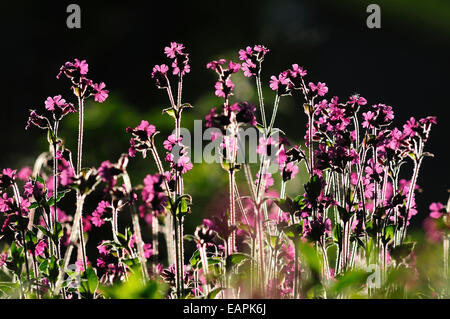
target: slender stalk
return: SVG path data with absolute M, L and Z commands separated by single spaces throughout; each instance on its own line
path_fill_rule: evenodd
M 298 262 L 299 258 L 298 253 L 298 243 L 296 240 L 294 243 L 294 250 L 295 248 L 294 255 L 294 268 L 295 266 L 294 273 L 294 278 L 293 293 L 294 299 L 298 299 L 298 295 L 299 287 L 298 288 L 299 282 L 299 267 Z
M 134 233 L 136 237 L 136 242 L 138 251 L 140 266 L 141 264 L 141 270 L 144 280 L 147 281 L 148 279 L 148 274 L 146 264 L 146 260 L 144 250 L 143 248 L 144 244 L 142 239 L 142 235 L 140 226 L 139 221 L 139 216 L 138 212 L 134 203 L 132 203 L 132 221 L 133 225 Z M 123 178 L 127 193 L 131 194 L 132 190 L 132 186 L 131 181 L 127 172 L 124 171 Z
M 444 234 L 443 247 L 443 253 L 444 271 L 444 278 L 446 283 L 448 283 L 448 282 L 449 276 L 448 278 L 449 273 L 448 269 L 449 259 L 449 250 L 450 238 L 448 234 Z
M 205 289 L 206 296 L 207 295 L 209 294 L 209 282 L 208 284 L 209 278 L 209 268 L 208 261 L 206 253 L 206 245 L 201 245 L 199 248 L 200 255 L 202 264 L 203 265 L 202 269 L 203 269 L 206 280 Z
M 86 251 L 84 237 L 83 223 L 82 218 L 80 218 L 79 223 L 79 236 L 81 252 L 82 259 L 83 263 L 84 271 L 86 271 L 87 267 Z
M 414 169 L 412 178 L 410 184 L 406 206 L 406 214 L 405 219 L 403 225 L 402 234 L 400 238 L 400 243 L 403 242 L 406 236 L 407 224 L 408 217 L 412 204 L 412 200 L 414 193 L 415 186 L 417 181 L 419 170 L 422 162 L 422 158 L 420 156 L 419 160 L 414 161 Z
M 21 235 L 22 244 L 24 249 L 25 262 L 25 265 L 27 277 L 27 281 L 30 282 L 30 272 L 28 262 L 28 251 L 26 242 L 25 237 L 25 233 L 24 229 L 20 229 Z M 21 214 L 21 199 L 19 190 L 17 185 L 14 181 L 13 186 L 14 195 L 16 202 L 17 205 L 19 209 L 19 214 Z
M 83 195 L 77 195 L 77 199 L 76 212 L 74 218 L 73 226 L 71 232 L 69 240 L 69 245 L 67 248 L 64 256 L 63 269 L 66 270 L 69 264 L 73 249 L 73 248 L 76 243 L 76 241 L 79 236 L 80 228 L 79 230 L 80 221 L 82 224 L 82 213 L 84 204 L 85 196 Z M 55 293 L 58 294 L 61 287 L 65 272 L 61 271 L 58 278 L 55 289 Z
M 82 97 L 78 97 L 79 109 L 79 113 L 78 111 L 79 117 L 78 138 L 77 159 L 76 174 L 79 175 L 81 171 L 82 165 L 82 157 L 83 139 L 84 119 L 84 100 Z
M 229 197 L 230 207 L 229 226 L 231 227 L 236 224 L 235 207 L 235 194 L 234 190 L 235 180 L 234 170 L 230 168 L 229 173 Z M 235 248 L 236 241 L 235 231 L 232 231 L 229 237 L 228 248 L 228 254 L 230 255 L 234 252 Z
M 260 71 L 259 71 L 256 77 L 256 83 L 259 101 L 261 115 L 263 127 L 264 127 L 264 130 L 266 130 L 267 126 L 265 114 L 264 104 L 262 91 L 261 84 L 261 80 Z
M 57 156 L 58 146 L 57 135 L 58 131 L 59 121 L 55 121 L 54 124 L 53 134 L 55 140 L 52 142 L 53 146 L 53 185 L 54 189 L 53 190 L 54 204 L 53 225 L 53 229 L 55 229 L 57 221 L 57 203 L 58 185 L 57 181 L 58 169 L 58 161 Z
M 152 237 L 153 257 L 153 267 L 154 271 L 156 271 L 156 267 L 158 263 L 159 255 L 159 243 L 158 239 L 159 231 L 159 222 L 158 218 L 155 213 L 152 217 Z

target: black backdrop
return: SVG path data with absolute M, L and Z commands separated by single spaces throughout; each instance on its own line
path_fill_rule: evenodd
M 154 89 L 149 76 L 153 65 L 159 63 L 163 59 L 162 48 L 170 41 L 179 41 L 186 45 L 191 55 L 192 71 L 185 87 L 186 100 L 194 100 L 211 88 L 213 77 L 205 68 L 206 62 L 225 52 L 236 51 L 248 44 L 263 43 L 272 50 L 265 63 L 264 75 L 266 84 L 271 76 L 295 63 L 305 66 L 310 71 L 312 81 L 326 81 L 331 94 L 345 97 L 359 91 L 371 104 L 382 103 L 392 105 L 396 113 L 395 125 L 401 125 L 411 116 L 437 115 L 439 125 L 434 128 L 427 149 L 437 157 L 425 160 L 418 184 L 425 190 L 417 198 L 421 215 L 425 216 L 430 201 L 447 201 L 449 188 L 448 131 L 448 93 L 450 34 L 448 26 L 437 23 L 435 17 L 427 11 L 393 10 L 382 8 L 382 29 L 369 30 L 365 23 L 367 2 L 363 1 L 230 1 L 185 1 L 178 3 L 170 1 L 77 1 L 81 8 L 83 28 L 70 30 L 66 26 L 66 6 L 71 2 L 59 1 L 18 1 L 1 3 L 1 53 L 2 95 L 0 125 L 1 152 L 0 167 L 17 167 L 24 155 L 39 154 L 38 146 L 30 142 L 38 138 L 42 132 L 24 130 L 28 108 L 40 106 L 47 96 L 67 87 L 55 78 L 58 68 L 64 61 L 77 57 L 85 58 L 95 69 L 95 74 L 106 82 L 110 91 L 119 94 L 129 103 L 145 109 L 149 105 L 165 105 L 165 97 Z M 296 109 L 280 114 L 279 120 L 292 136 L 300 139 L 304 134 L 304 119 Z M 207 113 L 206 109 L 198 111 L 203 115 Z

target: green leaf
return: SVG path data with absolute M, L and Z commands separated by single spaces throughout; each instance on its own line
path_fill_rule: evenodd
M 98 285 L 98 278 L 96 273 L 92 267 L 88 266 L 86 270 L 81 274 L 81 283 L 79 289 L 81 295 L 85 298 L 92 298 L 94 295 Z
M 206 297 L 206 299 L 215 299 L 216 296 L 223 290 L 225 289 L 221 287 L 216 287 L 218 288 L 215 288 L 209 292 L 209 293 Z
M 340 224 L 336 224 L 333 230 L 333 239 L 335 243 L 336 243 L 340 246 L 342 245 L 343 229 L 341 225 Z
M 32 231 L 28 230 L 25 235 L 25 240 L 27 244 L 30 248 L 34 248 L 34 247 L 37 243 L 37 236 Z
M 166 297 L 168 288 L 168 285 L 163 282 L 159 280 L 153 280 L 146 282 L 144 285 L 142 279 L 139 269 L 136 269 L 127 281 L 118 283 L 111 286 L 100 286 L 99 289 L 106 298 L 117 299 L 161 299 Z
M 408 243 L 404 243 L 398 246 L 390 248 L 390 256 L 398 263 L 409 256 L 412 252 L 413 251 L 415 246 L 415 242 L 412 242 Z
M 321 181 L 317 175 L 313 175 L 308 182 L 304 186 L 306 192 L 311 202 L 315 202 L 320 194 L 322 187 Z
M 49 259 L 47 271 L 48 278 L 51 283 L 56 283 L 59 273 L 59 266 L 57 260 L 55 256 L 53 256 Z
M 176 117 L 175 112 L 173 108 L 165 108 L 167 109 L 163 109 L 162 114 L 166 114 L 170 116 L 175 119 Z
M 299 210 L 299 206 L 288 196 L 286 196 L 286 199 L 274 198 L 272 199 L 280 209 L 284 212 L 290 213 L 292 214 Z
M 383 243 L 386 244 L 393 240 L 394 239 L 395 227 L 394 225 L 389 225 L 384 228 L 383 227 L 382 236 L 383 234 L 382 239 Z
M 344 207 L 338 205 L 337 207 L 339 215 L 341 219 L 344 223 L 347 223 L 350 219 L 352 215 L 352 213 L 347 211 Z
M 254 230 L 250 225 L 240 222 L 239 222 L 237 226 L 240 229 L 244 231 L 245 231 L 251 235 L 253 235 L 254 231 Z
M 46 185 L 46 184 L 42 177 L 38 175 L 35 177 L 35 180 L 44 185 Z
M 190 261 L 191 264 L 195 269 L 197 265 L 200 261 L 200 259 L 201 259 L 199 250 L 196 250 L 193 254 L 189 261 Z
M 341 276 L 338 276 L 336 281 L 329 290 L 330 294 L 334 297 L 341 294 L 352 291 L 356 292 L 358 290 L 362 289 L 364 284 L 365 284 L 370 273 L 363 271 L 350 271 Z
M 302 235 L 302 230 L 303 228 L 301 224 L 299 223 L 284 227 L 283 226 L 282 230 L 289 239 L 294 240 L 300 238 Z
M 246 260 L 252 259 L 252 257 L 250 255 L 242 253 L 236 253 L 229 255 L 226 260 L 226 269 L 230 271 L 233 266 L 237 266 Z
M 117 235 L 117 237 L 121 245 L 126 248 L 128 247 L 128 241 L 125 235 L 122 234 L 118 232 Z
M 28 209 L 34 209 L 40 206 L 39 205 L 37 202 L 32 202 L 28 207 Z

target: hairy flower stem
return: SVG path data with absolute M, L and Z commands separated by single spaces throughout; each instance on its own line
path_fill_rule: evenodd
M 84 120 L 84 100 L 82 97 L 78 97 L 79 109 L 79 117 L 78 138 L 77 159 L 76 174 L 78 175 L 80 174 L 82 166 L 82 156 L 83 140 Z
M 175 223 L 174 219 L 174 215 L 171 213 L 166 216 L 167 220 L 165 223 L 165 234 L 168 253 L 168 261 L 169 265 L 176 263 L 176 251 L 174 239 L 174 232 L 178 229 L 174 227 Z M 151 152 L 157 166 L 158 171 L 162 176 L 164 173 L 164 169 L 159 155 L 155 146 L 152 141 L 151 148 Z M 169 199 L 171 201 L 173 200 L 168 183 L 166 179 L 164 179 L 164 183 L 166 192 Z
M 259 258 L 260 267 L 259 268 L 259 272 L 260 276 L 259 281 L 261 292 L 264 296 L 266 278 L 265 277 L 265 265 L 264 242 L 264 238 L 265 236 L 263 230 L 263 220 L 260 206 L 258 206 L 255 213 L 256 213 L 256 218 L 257 238 L 258 242 Z
M 25 265 L 28 284 L 30 281 L 30 272 L 28 262 L 28 251 L 26 242 L 25 237 L 25 230 L 21 227 L 20 231 L 21 235 L 21 239 L 24 250 L 25 261 Z M 19 208 L 19 212 L 20 216 L 22 214 L 21 209 L 22 211 L 21 204 L 21 199 L 19 190 L 17 184 L 14 182 L 12 186 L 16 203 L 18 208 Z
M 293 297 L 294 299 L 298 299 L 299 285 L 299 254 L 298 249 L 299 251 L 298 239 L 294 240 L 294 274 L 293 293 Z
M 57 213 L 57 206 L 58 186 L 58 182 L 57 178 L 58 174 L 58 160 L 57 156 L 58 148 L 58 141 L 57 132 L 58 134 L 59 121 L 54 121 L 53 136 L 54 139 L 52 143 L 53 149 L 53 196 L 54 200 L 53 213 L 53 226 L 51 226 L 51 231 L 56 229 L 56 223 L 58 222 Z M 61 257 L 61 251 L 60 242 L 59 238 L 55 244 L 56 255 L 59 260 Z
M 113 208 L 112 213 L 112 221 L 111 219 L 112 230 L 114 241 L 119 244 L 120 244 L 120 242 L 117 235 L 118 233 L 118 210 L 117 208 Z
M 275 98 L 274 106 L 271 119 L 268 130 L 267 131 L 267 138 L 271 134 L 275 120 L 277 114 L 280 98 L 281 97 L 277 94 Z
M 205 280 L 206 278 L 205 291 L 206 295 L 210 294 L 209 293 L 209 282 L 208 284 L 209 278 L 209 268 L 207 256 L 206 251 L 206 246 L 207 245 L 203 244 L 199 247 L 200 256 L 202 264 L 202 268 L 204 272 Z
M 407 222 L 410 210 L 412 205 L 412 201 L 414 193 L 415 187 L 417 181 L 418 175 L 422 161 L 422 157 L 421 156 L 422 150 L 420 150 L 420 152 L 419 159 L 414 161 L 414 169 L 412 178 L 410 184 L 406 206 L 406 213 L 405 220 L 404 220 L 401 234 L 400 239 L 400 244 L 404 241 L 406 237 L 407 227 Z
M 139 221 L 139 215 L 135 204 L 133 202 L 131 203 L 132 209 L 132 220 L 134 233 L 136 237 L 136 242 L 141 270 L 144 281 L 148 281 L 148 274 L 146 264 L 146 260 L 143 246 L 144 246 L 141 229 Z M 130 198 L 132 198 L 132 186 L 131 181 L 127 172 L 125 170 L 123 177 L 124 182 L 127 193 L 130 194 Z
M 184 290 L 184 237 L 183 216 L 177 216 L 178 207 L 175 207 L 174 218 L 175 236 L 176 261 L 176 268 L 178 287 L 178 297 L 181 298 L 181 295 Z M 180 171 L 176 170 L 176 184 L 174 198 L 175 203 L 178 197 L 183 195 L 183 181 L 182 176 Z M 176 112 L 175 120 L 176 140 L 180 139 L 181 121 L 181 113 Z M 181 76 L 178 85 L 178 90 L 177 109 L 180 110 L 181 106 L 181 100 L 182 80 Z
M 313 143 L 312 138 L 313 130 L 312 132 L 313 122 L 313 112 L 312 114 L 308 114 L 308 148 L 309 166 L 310 164 L 309 171 L 311 177 L 313 175 L 314 165 Z M 311 107 L 312 109 L 312 104 Z
M 81 253 L 83 260 L 83 265 L 85 271 L 87 269 L 86 262 L 86 251 L 83 234 L 83 220 L 82 211 L 84 203 L 84 196 L 79 193 L 77 195 L 77 211 L 75 215 L 73 227 L 72 231 L 73 231 L 79 235 Z M 83 141 L 84 119 L 84 98 L 78 96 L 79 111 L 79 118 L 78 139 L 77 158 L 76 175 L 79 176 L 81 172 L 82 166 L 82 157 Z M 78 223 L 78 232 L 76 228 Z
M 236 223 L 235 204 L 235 186 L 234 188 L 235 182 L 235 174 L 233 168 L 232 168 L 228 171 L 229 179 L 229 194 L 230 210 L 229 214 L 230 214 L 228 223 L 229 227 L 233 227 Z M 236 242 L 236 233 L 234 229 L 229 236 L 228 245 L 228 255 L 230 255 L 234 253 Z
M 74 218 L 73 226 L 71 232 L 69 240 L 69 245 L 67 248 L 64 256 L 63 269 L 66 270 L 69 264 L 73 249 L 73 248 L 76 243 L 77 238 L 79 238 L 79 232 L 83 230 L 79 228 L 80 223 L 82 223 L 82 212 L 84 204 L 85 199 L 85 195 L 77 194 L 77 199 L 76 212 Z M 55 287 L 55 293 L 58 294 L 61 287 L 65 272 L 61 271 L 58 277 Z
M 324 238 L 322 237 L 319 244 L 322 250 L 323 258 L 323 266 L 324 275 L 323 277 L 324 281 L 328 281 L 330 276 L 330 273 L 329 264 L 327 252 L 325 247 Z
M 59 123 L 59 121 L 55 121 L 54 123 L 53 134 L 54 141 L 52 142 L 53 150 L 53 188 L 54 186 L 53 192 L 54 204 L 53 225 L 53 229 L 55 229 L 57 221 L 57 201 L 58 185 L 57 181 L 58 169 L 58 161 L 57 157 L 58 145 L 57 135 Z
M 153 257 L 153 271 L 156 272 L 156 267 L 158 263 L 159 255 L 159 242 L 158 238 L 159 232 L 159 222 L 158 218 L 155 213 L 152 217 L 152 237 Z
M 262 122 L 264 129 L 265 131 L 267 127 L 264 105 L 264 100 L 262 92 L 261 81 L 260 71 L 259 71 L 256 77 L 256 83 L 259 101 Z
M 444 279 L 447 284 L 449 277 L 448 265 L 449 263 L 449 251 L 450 241 L 450 237 L 448 234 L 444 234 L 443 245 L 443 252 L 444 272 Z
M 84 271 L 86 271 L 87 267 L 87 261 L 85 244 L 84 237 L 83 223 L 82 218 L 79 221 L 79 236 L 81 252 L 82 259 L 83 263 Z

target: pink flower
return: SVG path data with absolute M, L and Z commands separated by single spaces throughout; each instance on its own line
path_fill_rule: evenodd
M 107 99 L 109 91 L 104 89 L 106 86 L 104 82 L 99 83 L 101 84 L 95 84 L 93 85 L 94 93 L 94 100 L 100 103 L 104 102 Z
M 46 242 L 42 240 L 36 246 L 34 251 L 34 255 L 37 256 L 45 257 L 44 253 L 47 246 Z
M 234 88 L 234 83 L 228 78 L 225 83 L 225 84 L 221 81 L 216 82 L 215 87 L 216 90 L 215 93 L 216 96 L 226 98 L 231 92 Z
M 144 256 L 146 259 L 150 258 L 153 254 L 153 249 L 151 247 L 153 246 L 149 243 L 143 245 L 144 252 Z
M 75 262 L 76 267 L 76 271 L 79 273 L 81 273 L 85 271 L 83 261 L 84 260 L 80 259 Z M 91 264 L 88 260 L 86 264 L 88 268 Z
M 246 60 L 251 58 L 253 54 L 253 49 L 249 46 L 247 46 L 246 49 L 243 49 L 239 50 L 239 59 L 242 61 L 246 61 Z
M 18 173 L 18 178 L 23 181 L 26 181 L 31 177 L 32 173 L 33 172 L 31 167 L 30 166 L 26 166 L 22 168 L 21 168 L 19 172 Z
M 355 103 L 361 106 L 362 106 L 367 104 L 367 100 L 365 98 L 361 97 L 358 95 L 354 95 L 350 97 L 350 101 L 348 101 L 352 104 L 356 104 Z
M 328 92 L 328 88 L 325 83 L 319 82 L 318 82 L 316 86 L 314 83 L 310 82 L 308 84 L 312 91 L 315 92 L 317 91 L 317 93 L 319 96 L 323 96 Z
M 370 123 L 373 118 L 374 120 L 375 115 L 376 114 L 371 111 L 370 111 L 363 113 L 363 116 L 364 120 L 362 124 L 362 127 L 366 128 L 370 128 L 371 126 L 371 124 Z
M 293 162 L 288 162 L 285 167 L 283 171 L 283 180 L 287 181 L 288 180 L 295 178 L 299 170 L 297 165 Z
M 53 116 L 55 120 L 60 120 L 67 114 L 76 112 L 76 110 L 72 103 L 66 103 L 65 99 L 62 98 L 61 95 L 58 95 L 53 97 L 48 97 L 46 101 L 45 102 L 45 108 L 53 113 Z
M 208 63 L 207 62 L 206 68 L 215 71 L 219 74 L 222 74 L 223 72 L 221 65 L 222 65 L 227 62 L 226 61 L 225 59 L 221 59 L 217 61 L 215 61 L 215 60 Z
M 80 70 L 80 74 L 85 75 L 88 73 L 88 65 L 86 61 L 87 60 L 81 60 L 81 61 L 75 58 L 75 67 L 79 69 Z
M 275 140 L 271 137 L 269 137 L 266 139 L 265 140 L 262 136 L 259 140 L 259 144 L 257 147 L 257 154 L 270 156 L 272 153 L 272 147 L 274 147 L 277 145 Z
M 435 218 L 433 219 L 438 219 L 442 216 L 445 211 L 445 207 L 442 203 L 438 202 L 433 202 L 435 203 L 430 204 L 429 208 L 431 212 L 430 213 L 430 217 Z
M 98 250 L 100 255 L 105 255 L 105 256 L 109 253 L 109 249 L 107 248 L 108 247 L 102 244 L 106 241 L 103 240 L 97 247 Z
M 193 168 L 193 164 L 190 162 L 190 158 L 186 155 L 182 155 L 178 160 L 176 164 L 176 168 L 180 171 L 181 171 L 181 174 L 185 174 L 185 173 Z
M 58 95 L 54 97 L 48 97 L 46 101 L 45 102 L 45 108 L 50 111 L 54 111 L 55 110 L 55 106 L 60 107 L 66 104 L 65 98 L 64 100 L 61 95 Z
M 105 222 L 105 221 L 102 217 L 107 210 L 108 209 L 112 206 L 111 205 L 109 202 L 103 200 L 99 202 L 95 211 L 91 214 L 92 216 L 91 222 L 94 226 L 99 227 L 101 227 Z
M 168 136 L 167 141 L 166 139 L 163 143 L 164 148 L 170 152 L 173 148 L 173 146 L 181 142 L 182 140 L 182 138 L 176 139 L 176 135 L 174 134 L 172 134 Z
M 156 65 L 154 66 L 153 71 L 151 75 L 152 78 L 155 79 L 156 85 L 159 88 L 166 88 L 167 86 L 166 81 L 167 83 L 167 73 L 169 69 L 169 67 L 167 65 L 163 64 L 161 65 Z
M 9 255 L 5 252 L 3 253 L 1 253 L 0 256 L 0 268 L 6 263 L 8 256 Z
M 280 73 L 278 77 L 278 78 L 274 76 L 271 76 L 270 84 L 270 88 L 275 91 L 280 90 L 281 86 L 281 85 L 286 86 L 288 86 L 290 82 L 290 80 L 288 76 L 288 72 L 287 71 L 283 71 L 285 72 Z
M 183 49 L 185 48 L 183 44 L 179 44 L 175 42 L 171 42 L 169 47 L 165 47 L 164 50 L 164 51 L 167 56 L 168 57 L 173 59 L 177 55 L 182 55 L 183 53 Z
M 241 67 L 241 66 L 239 63 L 235 63 L 230 60 L 229 63 L 228 70 L 229 70 L 233 73 L 235 73 L 239 71 Z
M 272 174 L 268 173 L 265 173 L 263 176 L 263 180 L 265 183 L 266 190 L 270 187 L 274 185 L 274 179 L 272 178 Z M 258 185 L 259 179 L 259 173 L 257 173 L 255 181 L 255 185 Z
M 298 64 L 293 64 L 292 67 L 293 68 L 288 71 L 290 71 L 290 75 L 294 78 L 298 77 L 296 76 L 300 76 L 302 77 L 307 75 L 307 71 L 303 69 L 304 68 L 298 66 Z
M 141 193 L 143 201 L 150 205 L 153 210 L 158 213 L 163 213 L 165 209 L 165 205 L 168 203 L 168 198 L 163 188 L 164 181 L 165 177 L 164 175 L 156 174 L 152 175 L 148 174 L 144 179 L 144 188 Z

